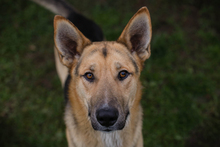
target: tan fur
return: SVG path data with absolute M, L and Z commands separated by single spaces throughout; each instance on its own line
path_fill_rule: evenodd
M 118 40 L 111 42 L 107 41 L 99 42 L 90 42 L 72 23 L 60 16 L 55 16 L 55 43 L 57 51 L 55 51 L 55 55 L 57 71 L 62 84 L 63 85 L 67 76 L 68 66 L 71 77 L 69 88 L 69 101 L 65 109 L 66 134 L 69 147 L 143 147 L 142 126 L 142 109 L 140 104 L 141 96 L 141 83 L 139 80 L 140 74 L 144 60 L 150 57 L 151 24 L 149 12 L 145 6 L 137 12 L 125 28 Z M 94 130 L 91 124 L 92 116 L 89 117 L 89 112 L 93 113 L 93 111 L 101 104 L 113 103 L 119 111 L 122 119 L 126 117 L 125 113 L 128 107 L 130 113 L 127 118 L 123 129 L 107 132 Z M 134 48 L 135 42 L 130 42 L 132 36 L 136 31 L 132 25 L 138 22 L 140 18 L 141 22 L 146 21 L 148 32 L 142 36 L 142 40 L 146 39 L 145 43 L 142 48 Z M 76 45 L 77 54 L 72 55 L 63 48 L 66 46 L 61 43 L 66 43 L 69 39 L 73 40 L 72 44 Z M 122 82 L 117 79 L 117 75 L 121 70 L 125 70 L 131 73 L 127 79 Z M 96 78 L 96 82 L 90 83 L 82 76 L 87 72 L 92 72 Z M 63 41 L 63 36 L 62 31 L 68 30 L 67 39 Z M 131 51 L 134 49 L 139 49 L 137 50 Z M 61 32 L 61 37 L 59 36 Z M 69 46 L 69 41 L 67 45 Z
M 54 54 L 55 58 L 56 68 L 59 78 L 61 82 L 62 87 L 64 87 L 65 81 L 68 75 L 68 68 L 61 63 L 59 58 L 57 49 L 54 47 Z

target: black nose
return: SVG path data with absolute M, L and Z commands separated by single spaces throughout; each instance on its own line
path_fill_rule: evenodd
M 105 108 L 98 109 L 96 112 L 96 117 L 98 121 L 101 125 L 106 127 L 113 126 L 117 120 L 118 118 L 119 113 L 117 109 L 112 107 L 103 107 Z

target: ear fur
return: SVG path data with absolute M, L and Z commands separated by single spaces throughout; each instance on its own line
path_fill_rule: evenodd
M 138 11 L 130 20 L 124 29 L 117 41 L 118 42 L 123 44 L 126 45 L 131 52 L 131 53 L 136 52 L 136 53 L 141 60 L 143 62 L 150 57 L 151 52 L 150 49 L 150 43 L 152 36 L 152 28 L 151 23 L 150 14 L 147 8 L 148 7 L 142 7 L 142 8 L 138 10 Z
M 58 51 L 61 62 L 68 67 L 70 67 L 75 59 L 79 58 L 83 50 L 87 45 L 91 44 L 91 41 L 84 36 L 70 21 L 63 17 L 58 15 L 57 14 L 54 18 L 54 40 L 56 48 Z

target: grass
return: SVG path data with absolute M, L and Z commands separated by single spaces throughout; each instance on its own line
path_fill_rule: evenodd
M 120 34 L 127 22 L 138 9 L 143 5 L 147 5 L 151 13 L 153 28 L 152 51 L 152 55 L 150 59 L 146 61 L 144 71 L 142 72 L 141 79 L 144 87 L 142 103 L 144 110 L 143 132 L 144 136 L 144 145 L 152 147 L 219 147 L 220 125 L 220 75 L 220 45 L 219 38 L 220 24 L 218 20 L 219 13 L 218 9 L 219 1 L 215 0 L 208 2 L 200 0 L 186 1 L 182 2 L 171 0 L 162 1 L 160 0 L 156 1 L 150 0 L 146 2 L 142 0 L 136 1 L 138 2 L 121 0 L 116 2 L 109 0 L 102 0 L 95 2 L 91 0 L 84 0 L 88 2 L 73 1 L 72 4 L 85 15 L 94 20 L 102 27 L 107 40 L 115 40 Z M 55 70 L 53 55 L 53 14 L 30 1 L 17 0 L 16 3 L 11 0 L 1 0 L 0 19 L 0 90 L 0 145 L 9 147 L 26 146 L 40 147 L 67 146 L 65 135 L 65 128 L 63 120 L 64 102 L 61 86 Z

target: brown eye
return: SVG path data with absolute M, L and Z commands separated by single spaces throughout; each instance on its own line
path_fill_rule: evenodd
M 90 73 L 89 73 L 86 75 L 88 79 L 90 79 L 94 76 Z
M 123 78 L 126 76 L 126 72 L 122 71 L 121 73 L 120 71 L 120 77 Z
M 87 72 L 86 74 L 85 72 L 84 78 L 90 82 L 93 82 L 94 78 L 94 76 L 91 72 Z
M 127 78 L 130 73 L 127 72 L 129 71 L 124 70 L 120 72 L 119 71 L 118 78 L 120 81 L 121 81 Z

